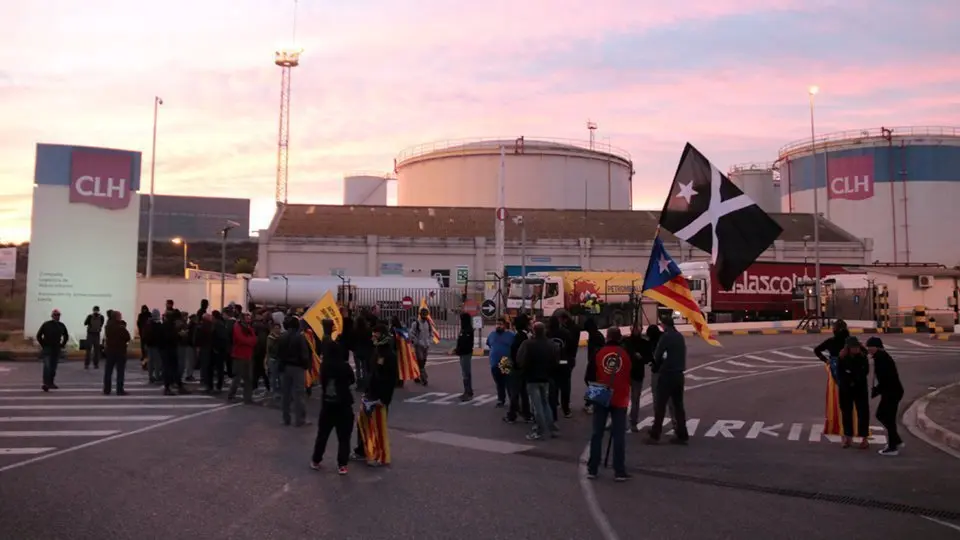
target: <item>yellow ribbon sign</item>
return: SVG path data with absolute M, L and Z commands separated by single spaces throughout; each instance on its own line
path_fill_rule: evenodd
M 314 331 L 318 338 L 323 338 L 324 333 L 321 322 L 325 319 L 331 319 L 334 324 L 334 330 L 332 338 L 333 340 L 341 333 L 343 326 L 343 320 L 338 306 L 331 292 L 329 290 L 324 296 L 313 304 L 304 314 L 302 318 Z

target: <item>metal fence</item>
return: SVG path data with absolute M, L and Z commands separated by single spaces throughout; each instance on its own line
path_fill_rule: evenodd
M 441 338 L 445 340 L 455 340 L 459 333 L 459 314 L 462 304 L 461 300 L 462 290 L 450 288 L 436 289 L 380 288 L 353 288 L 348 291 L 340 290 L 341 298 L 337 298 L 341 305 L 347 306 L 355 313 L 361 310 L 373 310 L 381 320 L 388 322 L 396 316 L 404 326 L 409 327 L 416 320 L 422 301 L 425 301 Z
M 836 289 L 828 288 L 825 308 L 824 312 L 826 317 L 830 319 L 863 320 L 875 320 L 876 316 L 874 308 L 874 292 L 872 287 L 854 289 Z

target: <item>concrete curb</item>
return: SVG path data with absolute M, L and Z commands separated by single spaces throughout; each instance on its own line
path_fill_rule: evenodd
M 932 446 L 960 460 L 960 434 L 955 433 L 941 426 L 927 416 L 926 409 L 931 400 L 944 391 L 960 385 L 960 381 L 927 394 L 916 400 L 903 415 L 903 423 L 911 433 Z
M 960 333 L 942 333 L 938 334 L 930 335 L 930 339 L 934 339 L 942 341 L 960 341 Z

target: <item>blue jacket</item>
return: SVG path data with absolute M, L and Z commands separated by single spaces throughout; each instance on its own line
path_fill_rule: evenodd
M 506 330 L 500 334 L 494 331 L 489 334 L 486 343 L 489 348 L 490 356 L 490 364 L 491 368 L 496 367 L 503 356 L 510 357 L 511 346 L 516 335 L 513 331 Z

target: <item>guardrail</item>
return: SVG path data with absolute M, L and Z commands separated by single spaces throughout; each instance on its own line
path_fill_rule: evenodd
M 518 137 L 486 137 L 482 138 L 474 138 L 452 139 L 425 143 L 404 149 L 396 157 L 396 164 L 434 152 L 464 148 L 495 148 L 502 144 L 507 153 L 513 153 L 513 149 L 517 141 Z M 596 142 L 592 145 L 587 141 L 575 139 L 564 139 L 524 136 L 524 145 L 534 145 L 541 143 L 561 145 L 583 150 L 605 153 L 625 160 L 632 163 L 632 158 L 627 151 L 609 144 Z
M 813 139 L 818 149 L 823 145 L 829 145 L 852 140 L 884 137 L 884 130 L 889 130 L 894 137 L 905 136 L 953 136 L 960 137 L 960 127 L 938 126 L 900 126 L 887 128 L 873 128 L 857 130 L 849 130 L 825 134 Z M 787 144 L 780 148 L 778 152 L 780 160 L 800 149 L 807 149 L 811 144 L 811 139 L 802 139 Z
M 765 171 L 766 170 L 775 170 L 777 167 L 775 162 L 752 162 L 750 163 L 741 163 L 730 166 L 728 173 L 731 173 L 749 170 Z

